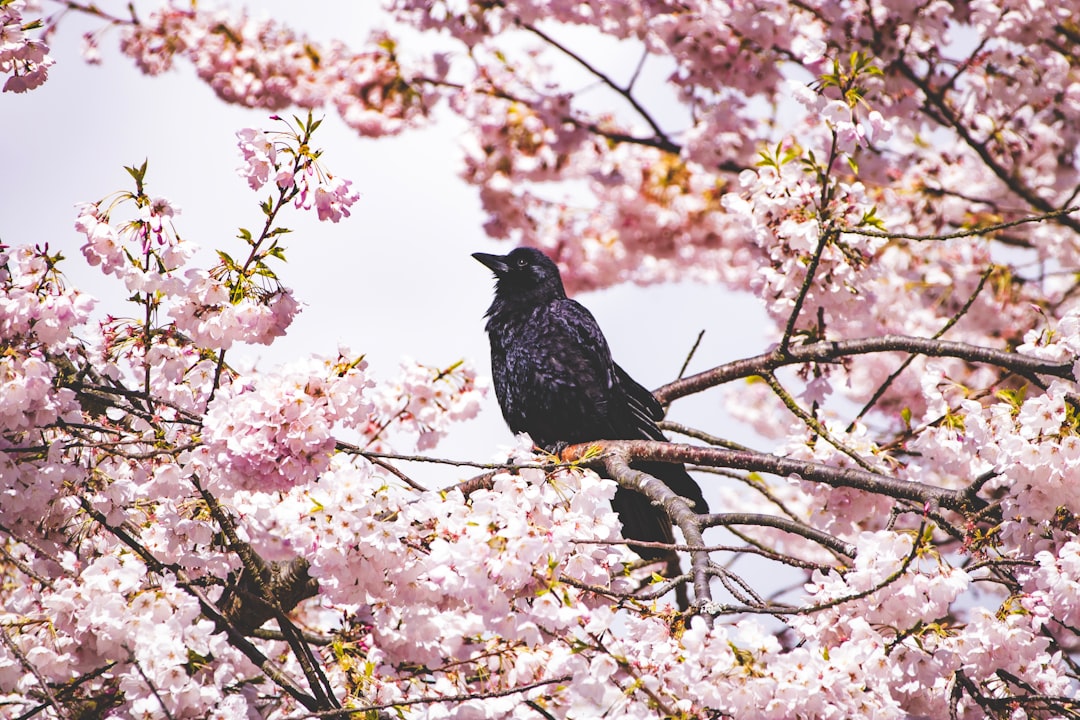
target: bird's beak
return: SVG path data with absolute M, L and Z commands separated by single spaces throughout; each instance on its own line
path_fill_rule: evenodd
M 509 266 L 507 265 L 505 256 L 483 253 L 473 253 L 472 257 L 493 271 L 497 277 L 501 277 L 508 272 Z

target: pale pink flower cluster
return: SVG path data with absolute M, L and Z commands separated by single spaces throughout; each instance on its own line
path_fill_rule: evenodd
M 279 169 L 277 161 L 277 149 L 269 134 L 254 128 L 244 128 L 236 132 L 243 162 L 238 171 L 247 181 L 252 190 L 259 190 L 268 182 L 272 174 Z M 285 182 L 283 186 L 288 186 L 292 182 Z
M 365 135 L 378 136 L 396 133 L 422 121 L 427 111 L 426 88 L 411 86 L 399 67 L 393 51 L 394 40 L 378 32 L 369 41 L 370 50 L 358 53 L 337 42 L 322 45 L 271 19 L 258 20 L 226 10 L 181 9 L 169 6 L 149 14 L 143 23 L 124 26 L 121 48 L 145 73 L 154 75 L 170 68 L 176 56 L 185 57 L 194 64 L 197 74 L 226 102 L 278 111 L 293 105 L 312 110 L 332 103 L 346 123 Z
M 901 631 L 948 615 L 954 601 L 968 589 L 972 579 L 961 569 L 951 567 L 945 560 L 930 553 L 915 558 L 905 572 L 900 573 L 910 558 L 915 539 L 912 534 L 882 530 L 860 533 L 856 540 L 857 555 L 853 567 L 842 573 L 815 571 L 806 587 L 810 600 L 816 603 L 827 603 L 866 593 L 871 594 L 858 600 L 859 612 L 852 614 L 849 608 L 841 604 L 809 616 L 805 623 L 799 622 L 798 627 L 804 634 L 817 636 L 821 639 L 844 637 L 848 631 L 846 625 L 854 616 L 873 625 L 895 628 Z
M 171 69 L 175 55 L 188 49 L 190 40 L 190 13 L 168 6 L 150 13 L 146 24 L 141 23 L 125 25 L 121 33 L 120 50 L 125 54 L 133 58 L 141 71 L 151 76 L 160 74 Z
M 245 297 L 235 302 L 231 300 L 229 287 L 212 273 L 201 269 L 190 269 L 185 274 L 184 289 L 168 312 L 177 329 L 189 336 L 199 346 L 216 350 L 225 350 L 238 342 L 268 345 L 276 338 L 284 335 L 299 310 L 299 305 L 289 289 L 284 288 L 255 297 Z
M 432 90 L 427 84 L 412 83 L 406 76 L 397 58 L 397 41 L 384 32 L 375 32 L 366 43 L 373 50 L 358 54 L 339 42 L 333 42 L 323 49 L 327 72 L 320 74 L 320 81 L 329 85 L 321 89 L 322 96 L 328 98 L 346 124 L 362 136 L 373 137 L 399 133 L 421 123 L 435 100 Z M 436 80 L 443 80 L 447 69 L 440 55 L 436 55 L 432 63 L 419 63 L 412 73 Z
M 30 346 L 58 347 L 70 340 L 73 329 L 86 322 L 95 303 L 92 297 L 75 289 L 67 287 L 52 268 L 48 248 L 33 248 L 26 246 L 11 248 L 0 246 L 0 339 L 6 344 L 20 343 Z
M 1080 515 L 1080 495 L 1073 480 L 1080 468 L 1080 439 L 1070 427 L 1065 408 L 1066 397 L 1075 392 L 1074 384 L 1057 381 L 1052 384 L 1046 393 L 1027 398 L 1019 406 L 1007 400 L 994 403 L 985 408 L 974 402 L 963 403 L 966 450 L 993 468 L 995 476 L 988 484 L 988 489 L 1003 489 L 1002 512 L 1005 521 L 1001 529 L 1012 548 L 1027 556 L 1045 549 L 1055 551 L 1072 536 L 1066 524 L 1062 524 L 1059 514 L 1064 513 L 1065 517 Z
M 996 613 L 978 606 L 969 612 L 967 622 L 961 626 L 930 625 L 930 632 L 920 633 L 917 638 L 908 637 L 892 651 L 880 670 L 892 676 L 893 692 L 910 716 L 947 717 L 950 713 L 949 697 L 954 691 L 959 673 L 990 697 L 1007 698 L 1011 695 L 1023 695 L 1015 684 L 1000 682 L 1002 677 L 1011 677 L 1033 694 L 1068 697 L 1071 680 L 1060 671 L 1057 660 L 1048 649 L 1049 640 L 1032 630 L 1030 619 L 1021 613 Z M 959 692 L 957 717 L 983 718 L 991 716 L 971 697 Z M 1014 713 L 1011 717 L 1053 717 L 1034 712 L 1029 715 Z M 1019 708 L 1023 702 L 1014 702 Z
M 240 174 L 245 177 L 253 190 L 260 190 L 272 177 L 277 187 L 283 191 L 295 191 L 295 207 L 303 209 L 316 209 L 319 220 L 337 223 L 344 217 L 350 217 L 350 207 L 359 199 L 359 194 L 350 192 L 351 181 L 328 173 L 312 158 L 306 158 L 298 163 L 296 171 L 279 160 L 279 154 L 285 155 L 279 147 L 279 143 L 289 146 L 289 140 L 275 140 L 271 134 L 252 128 L 246 128 L 237 132 L 241 152 L 244 163 L 239 169 Z M 288 153 L 291 158 L 298 149 Z
M 299 190 L 294 203 L 299 208 L 316 210 L 319 220 L 337 223 L 344 217 L 350 217 L 350 208 L 359 198 L 359 194 L 350 192 L 351 181 L 338 176 L 324 175 L 313 165 L 308 165 L 297 174 L 287 178 Z M 282 182 L 282 178 L 278 177 L 278 182 Z
M 1029 593 L 1022 599 L 1023 607 L 1033 615 L 1037 627 L 1050 622 L 1076 627 L 1080 622 L 1080 542 L 1070 540 L 1057 549 L 1056 553 L 1045 550 L 1035 553 L 1034 560 L 1038 563 L 1037 567 L 1025 573 L 1025 586 Z
M 1080 364 L 1080 307 L 1073 307 L 1062 315 L 1053 328 L 1032 328 L 1023 337 L 1024 342 L 1018 346 L 1016 351 L 1054 362 L 1064 362 L 1072 359 Z M 1080 366 L 1074 365 L 1074 373 Z
M 11 640 L 33 664 L 42 680 L 59 684 L 98 670 L 103 658 L 117 658 L 110 668 L 132 716 L 154 717 L 164 710 L 174 717 L 204 716 L 222 701 L 226 684 L 239 681 L 254 668 L 201 613 L 198 601 L 178 587 L 170 574 L 160 578 L 153 587 L 147 587 L 147 569 L 133 553 L 118 548 L 82 563 L 70 552 L 63 554 L 60 576 L 40 593 L 20 593 L 5 605 L 4 622 L 19 618 L 30 628 L 37 626 L 44 630 L 16 633 Z M 6 652 L 0 659 L 0 688 L 31 694 L 38 680 Z M 204 661 L 193 666 L 192 657 L 213 659 L 213 667 Z M 35 562 L 33 554 L 21 548 L 26 561 Z M 213 681 L 214 674 L 222 684 Z
M 44 42 L 31 38 L 25 28 L 29 24 L 23 17 L 23 12 L 28 10 L 26 0 L 11 0 L 0 5 L 0 74 L 9 76 L 3 85 L 3 92 L 23 93 L 36 88 L 43 84 L 47 79 L 49 68 L 56 62 L 48 54 L 49 48 Z
M 387 433 L 416 435 L 416 449 L 432 449 L 445 435 L 451 423 L 472 419 L 479 411 L 488 386 L 477 377 L 471 365 L 461 362 L 445 369 L 421 364 L 407 358 L 401 362 L 401 373 L 395 380 L 377 385 L 370 394 L 373 410 L 365 431 L 371 441 L 382 447 Z
M 791 480 L 792 484 L 799 487 L 801 498 L 795 501 L 808 518 L 813 518 L 815 525 L 841 537 L 853 537 L 863 530 L 875 531 L 883 528 L 889 519 L 889 512 L 894 503 L 892 498 L 847 487 L 834 487 L 819 483 Z M 831 442 L 817 436 L 803 425 L 789 429 L 785 442 L 776 447 L 778 454 L 796 459 L 815 462 L 837 467 L 856 467 L 855 460 Z M 830 419 L 824 419 L 824 425 L 835 442 L 867 463 L 879 463 L 881 456 L 866 427 L 858 424 L 849 432 L 841 423 Z
M 458 491 L 424 493 L 418 497 L 372 471 L 370 466 L 352 464 L 337 459 L 298 503 L 285 502 L 301 517 L 280 515 L 275 533 L 285 537 L 312 562 L 311 574 L 319 578 L 325 601 L 344 608 L 364 605 L 370 615 L 372 638 L 387 683 L 393 681 L 392 667 L 404 662 L 438 666 L 447 658 L 467 659 L 487 655 L 492 642 L 509 650 L 522 641 L 533 647 L 550 642 L 552 635 L 582 622 L 591 603 L 573 587 L 560 584 L 562 576 L 595 585 L 622 587 L 626 581 L 618 578 L 622 564 L 631 557 L 625 548 L 604 543 L 617 541 L 616 518 L 609 504 L 615 485 L 589 472 L 560 472 L 549 476 L 539 469 L 495 476 L 493 489 L 474 492 L 468 499 Z M 522 661 L 521 671 L 532 665 Z M 541 665 L 530 672 L 543 673 Z
M 4 399 L 0 407 L 0 429 L 6 433 L 24 433 L 51 425 L 61 418 L 74 421 L 82 417 L 73 392 L 67 389 L 58 389 L 53 386 L 55 367 L 41 357 L 31 356 L 22 357 L 6 355 L 0 358 L 0 393 Z
M 86 237 L 86 243 L 80 248 L 88 264 L 94 267 L 100 266 L 103 273 L 120 276 L 127 263 L 117 229 L 110 224 L 107 213 L 103 212 L 99 203 L 81 203 L 76 206 L 78 212 L 75 222 L 75 229 Z
M 871 110 L 861 119 L 857 111 L 861 106 L 852 107 L 849 103 L 842 100 L 830 99 L 801 82 L 789 81 L 787 86 L 793 97 L 811 113 L 821 117 L 825 122 L 825 126 L 835 134 L 839 152 L 850 155 L 859 147 L 868 147 L 888 141 L 892 134 L 891 125 L 878 110 Z
M 999 617 L 979 607 L 971 610 L 966 623 L 951 625 L 949 632 L 936 632 L 937 623 L 950 623 L 955 603 L 972 583 L 967 573 L 933 554 L 919 553 L 905 573 L 899 572 L 910 559 L 913 536 L 885 531 L 860 535 L 855 567 L 841 575 L 816 573 L 807 588 L 812 600 L 823 603 L 852 598 L 849 602 L 836 605 L 794 623 L 801 633 L 828 648 L 831 659 L 836 648 L 862 635 L 859 643 L 848 647 L 878 647 L 879 651 L 864 658 L 862 676 L 884 688 L 907 714 L 938 717 L 948 714 L 949 685 L 956 682 L 955 672 L 962 672 L 976 684 L 991 682 L 1002 669 L 1050 696 L 1067 692 L 1069 678 L 1054 667 L 1046 650 L 1048 642 L 1036 634 L 1028 620 L 1016 614 Z M 890 645 L 898 645 L 887 657 L 880 650 Z M 1020 653 L 1002 650 L 1015 645 Z
M 203 439 L 211 460 L 220 468 L 219 477 L 226 487 L 266 490 L 285 489 L 314 480 L 328 465 L 336 444 L 334 428 L 359 428 L 366 424 L 372 406 L 365 394 L 372 383 L 364 373 L 367 364 L 342 350 L 337 358 L 313 359 L 247 378 L 241 376 L 219 390 L 208 407 L 203 424 Z
M 175 328 L 201 347 L 217 350 L 229 349 L 236 342 L 267 344 L 284 335 L 299 310 L 299 305 L 287 287 L 250 293 L 237 300 L 233 300 L 228 275 L 196 268 L 184 268 L 197 249 L 192 243 L 182 242 L 172 223 L 172 218 L 178 211 L 167 199 L 155 198 L 138 208 L 138 220 L 117 226 L 101 208 L 102 203 L 80 203 L 75 226 L 87 239 L 81 251 L 88 262 L 123 280 L 128 291 L 140 293 L 160 293 L 167 302 L 167 313 L 172 318 Z M 130 261 L 127 252 L 132 252 L 138 260 Z M 154 258 L 151 262 L 142 260 L 142 256 Z
M 838 184 L 826 218 L 816 209 L 821 190 L 812 175 L 799 163 L 788 162 L 763 167 L 755 171 L 747 170 L 740 174 L 741 194 L 729 193 L 722 198 L 727 213 L 741 217 L 746 241 L 757 245 L 765 261 L 750 284 L 755 293 L 768 300 L 767 310 L 779 322 L 783 322 L 791 311 L 804 282 L 810 258 L 816 254 L 830 225 L 857 227 L 873 206 L 862 183 Z M 882 269 L 870 261 L 885 243 L 882 239 L 853 235 L 825 242 L 816 274 L 823 279 L 814 283 L 805 297 L 805 316 L 816 319 L 820 307 L 828 324 L 850 322 L 852 304 L 873 301 L 873 293 L 858 291 L 871 285 Z
M 157 197 L 151 199 L 139 208 L 138 217 L 143 222 L 139 229 L 142 240 L 142 250 L 144 254 L 156 247 L 173 247 L 180 241 L 172 220 L 181 210 L 164 197 Z
M 83 361 L 73 334 L 86 324 L 95 301 L 90 296 L 68 286 L 56 268 L 58 258 L 45 247 L 0 247 L 0 377 L 0 525 L 12 528 L 56 527 L 56 522 L 43 522 L 41 511 L 59 498 L 59 489 L 78 479 L 79 471 L 64 461 L 60 425 L 81 422 L 84 417 L 74 391 L 58 384 L 62 363 Z M 27 445 L 38 448 L 30 456 L 17 451 Z
M 679 60 L 670 80 L 683 92 L 688 94 L 701 87 L 714 88 L 730 87 L 751 95 L 781 82 L 778 65 L 759 62 L 751 48 L 772 48 L 793 42 L 792 38 L 800 38 L 804 33 L 790 33 L 791 11 L 778 2 L 738 2 L 723 4 L 712 3 L 707 0 L 694 0 L 688 3 L 684 12 L 667 13 L 654 8 L 649 24 L 650 35 L 670 54 Z M 757 72 L 747 72 L 752 65 Z
M 113 221 L 110 216 L 113 209 L 103 210 L 104 202 L 78 204 L 75 229 L 87 238 L 81 249 L 84 257 L 91 266 L 100 266 L 103 272 L 121 279 L 130 292 L 161 292 L 169 296 L 183 293 L 183 281 L 178 271 L 186 264 L 197 248 L 193 244 L 182 241 L 171 220 L 181 211 L 168 200 L 158 197 L 136 207 L 136 219 L 121 223 Z M 129 260 L 132 255 L 138 260 Z

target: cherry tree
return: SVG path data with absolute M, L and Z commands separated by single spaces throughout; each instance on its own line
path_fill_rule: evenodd
M 67 260 L 44 244 L 0 247 L 0 595 L 0 706 L 8 717 L 268 718 L 355 717 L 1063 718 L 1080 716 L 1080 482 L 1080 236 L 1077 137 L 1080 132 L 1080 7 L 1004 0 L 960 2 L 439 2 L 387 1 L 393 23 L 373 37 L 321 44 L 281 24 L 199 4 L 146 7 L 0 1 L 0 65 L 5 91 L 30 92 L 48 80 L 50 34 L 59 22 L 87 21 L 86 55 L 108 40 L 150 76 L 187 62 L 223 101 L 266 111 L 259 126 L 229 129 L 264 221 L 200 266 L 170 199 L 150 195 L 152 163 L 129 167 L 127 189 L 92 188 L 73 217 L 83 256 L 138 308 L 129 320 L 95 314 L 94 300 L 65 280 Z M 396 379 L 373 378 L 359 349 L 301 358 L 278 368 L 245 372 L 228 362 L 234 346 L 272 343 L 286 333 L 299 307 L 287 280 L 285 217 L 308 211 L 331 223 L 347 220 L 359 198 L 318 145 L 320 118 L 333 115 L 366 138 L 408 133 L 447 111 L 468 122 L 463 178 L 478 189 L 491 237 L 542 247 L 558 260 L 570 291 L 688 279 L 759 297 L 772 321 L 770 350 L 675 379 L 655 392 L 671 409 L 670 442 L 596 441 L 547 457 L 523 437 L 504 463 L 459 462 L 460 483 L 428 489 L 408 473 L 406 448 L 431 461 L 450 424 L 474 417 L 485 385 L 466 362 L 444 367 L 406 361 Z M 661 504 L 680 531 L 685 572 L 638 562 L 608 504 L 618 482 Z M 679 399 L 706 392 L 759 436 L 752 449 L 679 421 Z M 663 485 L 628 465 L 638 458 L 689 463 L 718 512 L 699 516 Z M 637 61 L 614 71 L 590 56 L 587 38 L 610 38 Z M 785 591 L 763 591 L 765 572 L 793 578 Z M 666 80 L 651 88 L 641 79 L 658 67 Z

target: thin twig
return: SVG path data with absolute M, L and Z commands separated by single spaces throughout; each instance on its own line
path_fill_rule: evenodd
M 879 470 L 853 450 L 833 436 L 824 423 L 802 408 L 791 394 L 782 386 L 773 373 L 769 372 L 761 376 L 789 411 L 802 421 L 813 433 L 826 441 L 865 470 L 872 472 Z
M 1067 208 L 1045 212 L 1038 215 L 1030 216 L 1011 221 L 942 234 L 918 234 L 881 231 L 868 228 L 841 228 L 839 232 L 843 234 L 851 234 L 886 239 L 900 239 L 923 242 L 928 241 L 941 241 L 982 235 L 1030 223 L 1037 223 L 1062 217 L 1080 211 L 1080 206 L 1073 206 Z
M 612 78 L 591 64 L 580 55 L 559 42 L 536 27 L 526 23 L 519 23 L 520 27 L 534 34 L 579 64 L 603 83 L 626 100 L 637 113 L 651 128 L 656 138 L 667 140 L 666 135 L 655 120 L 649 113 L 637 100 L 630 91 L 630 86 L 624 87 L 619 86 Z
M 699 330 L 699 332 L 686 357 L 677 375 L 677 379 L 681 379 L 684 375 L 691 361 L 699 347 L 705 333 L 705 329 Z
M 795 326 L 801 313 L 802 307 L 814 282 L 817 269 L 820 263 L 824 250 L 834 235 L 834 230 L 823 230 L 816 248 L 807 265 L 805 278 L 794 301 L 794 305 L 788 317 L 779 347 L 780 353 L 786 353 L 795 331 Z
M 885 393 L 892 384 L 911 364 L 918 355 L 910 354 L 901 364 L 878 388 L 847 427 L 848 434 L 853 431 L 857 422 L 869 412 Z M 939 339 L 961 319 L 968 312 L 983 289 L 990 276 L 997 267 L 992 264 L 982 275 L 975 289 L 964 304 L 944 325 L 940 330 L 933 335 L 932 339 Z

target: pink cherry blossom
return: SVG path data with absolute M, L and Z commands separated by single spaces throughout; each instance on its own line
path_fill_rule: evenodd
M 340 356 L 334 360 L 315 361 L 260 376 L 257 382 L 239 378 L 218 393 L 206 410 L 205 439 L 211 457 L 231 484 L 237 487 L 268 490 L 289 488 L 294 484 L 309 482 L 327 467 L 335 446 L 334 427 L 358 427 L 366 422 L 370 406 L 364 395 L 369 383 L 363 372 L 365 364 Z
M 15 0 L 0 6 L 0 72 L 9 76 L 2 87 L 4 92 L 24 93 L 40 86 L 47 80 L 48 71 L 55 61 L 48 54 L 49 47 L 43 42 L 32 37 L 26 28 L 30 25 L 23 17 L 23 13 L 30 8 L 24 0 Z

